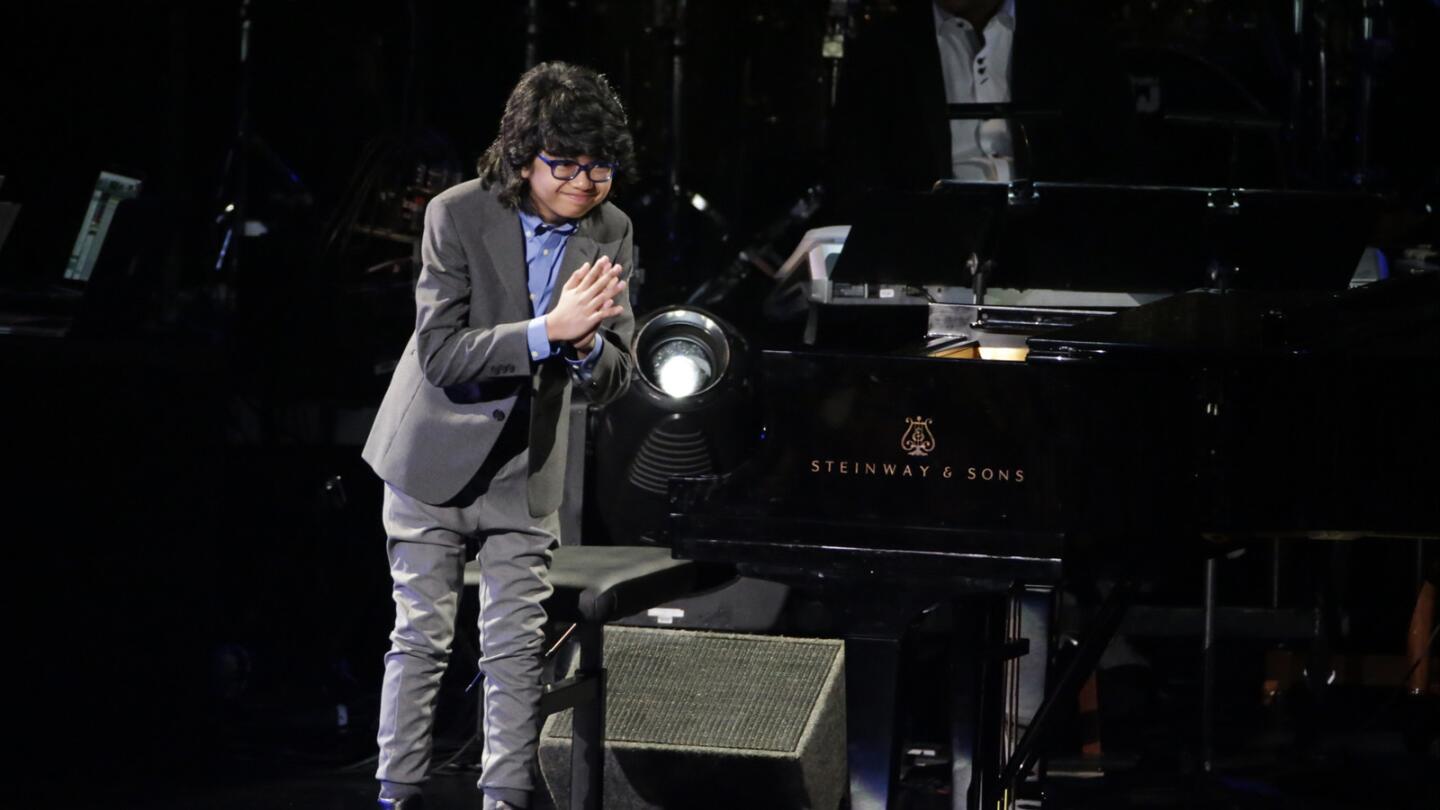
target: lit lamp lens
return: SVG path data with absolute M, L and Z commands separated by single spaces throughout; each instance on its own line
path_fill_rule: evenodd
M 639 327 L 635 338 L 634 351 L 640 362 L 640 375 L 654 391 L 671 400 L 689 399 L 693 403 L 719 385 L 726 375 L 730 362 L 730 349 L 725 327 L 702 311 L 680 308 L 659 311 Z
M 665 341 L 655 348 L 652 363 L 652 374 L 662 391 L 672 397 L 679 398 L 689 396 L 706 386 L 713 377 L 713 363 L 707 348 L 692 340 L 679 338 Z

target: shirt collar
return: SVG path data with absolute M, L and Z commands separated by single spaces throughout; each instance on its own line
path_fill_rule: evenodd
M 1005 0 L 991 20 L 1013 31 L 1015 26 L 1015 0 Z
M 992 17 L 989 24 L 999 24 L 1013 31 L 1015 26 L 1015 0 L 1005 0 Z M 936 30 L 941 30 L 942 23 L 952 19 L 957 19 L 967 28 L 972 27 L 969 22 L 941 8 L 937 2 L 931 2 Z
M 518 213 L 523 230 L 527 237 L 538 236 L 551 231 L 560 235 L 567 236 L 575 232 L 577 225 L 575 221 L 567 221 L 559 225 L 549 225 L 540 217 L 527 211 L 520 209 Z

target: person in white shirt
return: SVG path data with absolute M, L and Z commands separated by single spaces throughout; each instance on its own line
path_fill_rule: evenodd
M 1010 102 L 1010 67 L 1015 28 L 1015 0 L 935 0 L 932 9 L 947 101 L 951 104 L 997 104 Z M 1010 181 L 1014 175 L 1014 149 L 1009 122 L 1001 119 L 952 119 L 949 124 L 952 178 L 970 181 Z
M 899 0 L 896 13 L 870 21 L 858 32 L 843 58 L 836 107 L 829 121 L 828 184 L 833 192 L 829 215 L 842 222 L 849 210 L 877 191 L 928 191 L 938 179 L 955 179 L 1002 182 L 1020 178 L 1077 181 L 1123 181 L 1133 178 L 1134 153 L 1131 129 L 1134 105 L 1129 84 L 1103 27 L 1096 24 L 1092 6 L 1058 0 Z M 950 120 L 948 104 L 1008 103 L 1025 111 L 1052 111 L 1052 117 L 1003 120 Z

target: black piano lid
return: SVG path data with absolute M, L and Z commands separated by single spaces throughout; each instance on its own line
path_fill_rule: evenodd
M 933 193 L 878 195 L 854 224 L 831 278 L 840 283 L 969 286 L 972 280 L 965 263 L 971 254 L 996 262 L 986 286 L 994 288 L 1076 290 L 1111 292 L 1175 292 L 1211 286 L 1213 266 L 1238 270 L 1227 278 L 1228 286 L 1245 289 L 1345 289 L 1372 231 L 1379 197 L 1357 193 L 1030 182 L 1005 184 L 940 181 Z
M 1278 294 L 1252 291 L 1197 291 L 1177 295 L 1101 319 L 1095 319 L 1052 333 L 1032 337 L 1027 341 L 1031 361 L 1103 356 L 1110 360 L 1154 358 L 1166 360 L 1189 358 L 1215 361 L 1274 358 L 1306 353 L 1310 347 L 1297 344 L 1276 327 L 1283 323 L 1286 311 L 1328 299 L 1325 293 Z
M 972 253 L 983 259 L 993 253 L 998 232 L 998 219 L 1003 213 L 1008 187 L 1002 184 L 967 184 L 947 189 L 946 193 L 898 193 L 873 196 L 855 221 L 830 276 L 836 283 L 925 286 L 939 284 L 967 286 L 971 283 L 966 263 Z
M 1440 323 L 1440 276 L 1427 275 L 1389 280 L 1343 292 L 1243 290 L 1191 292 L 1028 339 L 1031 361 L 1091 358 L 1177 360 L 1228 362 L 1263 361 L 1280 358 L 1331 355 L 1436 357 Z

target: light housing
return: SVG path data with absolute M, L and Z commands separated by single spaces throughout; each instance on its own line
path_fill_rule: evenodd
M 634 341 L 634 351 L 641 380 L 655 392 L 676 401 L 694 397 L 702 397 L 722 383 L 730 369 L 731 359 L 730 339 L 726 328 L 714 318 L 701 310 L 689 308 L 669 308 L 655 313 L 637 330 Z
M 749 457 L 758 440 L 760 422 L 752 382 L 747 378 L 748 348 L 742 336 L 728 324 L 708 312 L 692 307 L 668 307 L 649 314 L 640 321 L 632 344 L 638 375 L 624 396 L 592 413 L 586 520 L 586 541 L 619 544 L 653 544 L 663 542 L 663 526 L 668 507 L 668 483 L 672 477 L 724 474 Z

